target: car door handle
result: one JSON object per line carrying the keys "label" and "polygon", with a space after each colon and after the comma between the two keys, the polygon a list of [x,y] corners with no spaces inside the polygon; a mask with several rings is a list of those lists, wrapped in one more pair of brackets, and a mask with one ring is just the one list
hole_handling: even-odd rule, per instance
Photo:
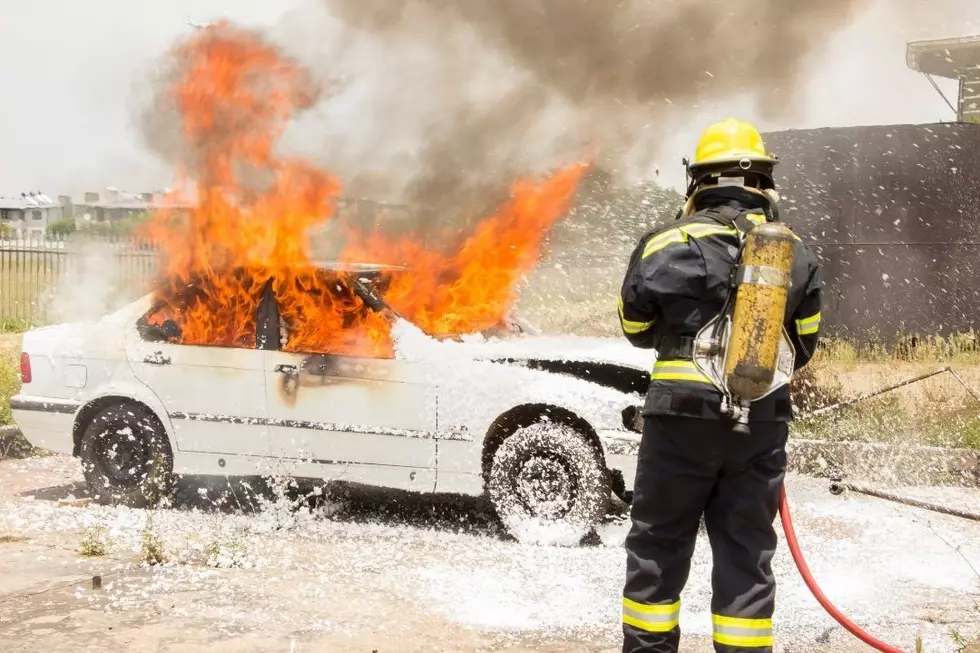
{"label": "car door handle", "polygon": [[171,364],[171,358],[158,351],[144,357],[143,362],[148,364],[163,365],[167,365]]}
{"label": "car door handle", "polygon": [[297,367],[294,365],[283,364],[275,365],[274,371],[278,373],[291,374],[295,373],[297,371]]}

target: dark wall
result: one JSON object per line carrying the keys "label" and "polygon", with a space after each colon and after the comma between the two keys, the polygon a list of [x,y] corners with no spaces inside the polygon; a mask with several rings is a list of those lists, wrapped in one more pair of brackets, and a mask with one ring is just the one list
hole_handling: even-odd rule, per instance
{"label": "dark wall", "polygon": [[823,261],[827,292],[823,316],[827,334],[863,340],[879,337],[890,343],[903,334],[933,335],[980,328],[980,200],[980,124],[944,124],[881,126],[774,132],[765,135],[768,149],[779,155],[777,183],[783,199],[780,206],[783,220],[815,247]]}

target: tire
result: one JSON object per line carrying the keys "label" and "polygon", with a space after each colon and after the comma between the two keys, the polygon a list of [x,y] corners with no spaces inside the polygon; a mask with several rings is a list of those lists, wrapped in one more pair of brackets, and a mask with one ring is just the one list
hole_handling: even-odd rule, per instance
{"label": "tire", "polygon": [[100,411],[85,428],[80,444],[80,456],[85,479],[93,496],[105,505],[125,505],[139,508],[153,506],[172,491],[173,457],[167,434],[157,418],[147,408],[134,404],[115,404]]}
{"label": "tire", "polygon": [[575,546],[588,536],[607,513],[611,496],[608,476],[600,457],[584,436],[571,426],[552,422],[539,422],[518,430],[503,442],[494,456],[488,481],[488,494],[497,515],[507,532],[521,543],[534,544],[548,543]]}

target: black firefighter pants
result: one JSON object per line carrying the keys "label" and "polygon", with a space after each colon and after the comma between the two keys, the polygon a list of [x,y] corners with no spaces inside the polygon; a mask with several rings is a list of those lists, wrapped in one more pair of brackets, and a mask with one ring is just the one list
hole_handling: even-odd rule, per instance
{"label": "black firefighter pants", "polygon": [[686,583],[702,514],[707,528],[713,559],[711,604],[715,651],[726,653],[743,652],[771,653],[773,643],[771,618],[774,609],[775,583],[770,564],[777,544],[774,523],[787,462],[785,450],[789,424],[776,422],[752,423],[750,435],[732,433],[732,421],[669,416],[648,416],[645,420],[631,510],[632,528],[626,540],[627,568],[623,607],[624,653],[676,653],[679,642],[680,594]]}

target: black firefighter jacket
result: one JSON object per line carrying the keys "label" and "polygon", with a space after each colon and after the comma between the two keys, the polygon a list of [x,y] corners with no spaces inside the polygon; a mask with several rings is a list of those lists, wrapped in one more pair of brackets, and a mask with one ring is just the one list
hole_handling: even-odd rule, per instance
{"label": "black firefighter jacket", "polygon": [[[708,203],[692,215],[650,232],[643,236],[631,256],[622,287],[619,305],[619,317],[624,334],[635,347],[656,349],[658,353],[643,411],[643,415],[671,415],[721,419],[721,394],[691,361],[691,341],[699,330],[722,311],[726,301],[742,233],[765,219],[762,210],[748,203],[726,199]],[[813,253],[798,239],[785,323],[796,352],[795,366],[797,370],[809,361],[816,347],[820,330],[821,286],[820,268]],[[751,405],[749,421],[792,421],[789,387],[784,387]]]}

